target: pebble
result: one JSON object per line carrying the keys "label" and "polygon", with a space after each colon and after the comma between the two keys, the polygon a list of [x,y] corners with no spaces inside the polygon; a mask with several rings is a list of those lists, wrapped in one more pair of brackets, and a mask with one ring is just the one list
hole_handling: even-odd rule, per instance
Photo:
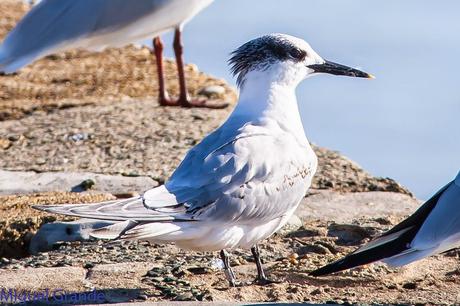
{"label": "pebble", "polygon": [[159,268],[153,268],[152,270],[148,271],[147,275],[150,277],[158,277],[160,276],[165,272]]}
{"label": "pebble", "polygon": [[188,292],[188,293],[181,294],[177,296],[175,300],[178,301],[195,301],[196,299],[192,293]]}
{"label": "pebble", "polygon": [[9,262],[11,261],[6,258],[1,258],[0,262],[1,260],[1,263],[6,264],[11,263]]}
{"label": "pebble", "polygon": [[192,268],[188,268],[188,271],[196,275],[200,275],[209,273],[209,272],[208,268],[204,267],[190,267]]}
{"label": "pebble", "polygon": [[142,294],[138,296],[138,299],[144,301],[146,301],[148,298],[148,296],[144,294]]}
{"label": "pebble", "polygon": [[338,237],[340,241],[340,243],[349,244],[359,243],[366,238],[370,238],[376,235],[377,231],[375,228],[367,227],[363,227],[358,225],[352,224],[338,224],[334,223],[329,226],[329,230],[328,234],[329,236]]}
{"label": "pebble", "polygon": [[317,295],[322,294],[322,290],[319,288],[316,289],[310,292],[311,295]]}
{"label": "pebble", "polygon": [[208,86],[201,89],[197,94],[205,96],[209,98],[214,98],[223,96],[225,94],[226,90],[224,87],[218,85],[214,85],[212,86]]}
{"label": "pebble", "polygon": [[69,134],[68,139],[75,142],[87,141],[86,140],[90,139],[90,135],[87,133],[78,133],[76,134],[70,135]]}
{"label": "pebble", "polygon": [[397,285],[391,284],[386,287],[391,290],[395,290],[398,289]]}
{"label": "pebble", "polygon": [[35,161],[36,164],[38,165],[42,165],[46,164],[47,161],[45,159],[41,158],[37,158]]}
{"label": "pebble", "polygon": [[8,139],[6,139],[0,138],[0,148],[4,150],[6,150],[10,148],[12,144],[10,140]]}
{"label": "pebble", "polygon": [[12,134],[8,135],[8,140],[12,141],[13,142],[20,140],[21,136],[16,134]]}
{"label": "pebble", "polygon": [[299,264],[298,257],[299,259],[299,255],[296,253],[291,254],[288,258],[290,263],[290,264],[294,265],[298,265]]}
{"label": "pebble", "polygon": [[95,181],[91,179],[86,179],[88,180],[83,181],[80,185],[81,188],[85,191],[90,190],[96,183]]}
{"label": "pebble", "polygon": [[404,284],[402,287],[407,290],[413,290],[417,289],[418,286],[417,283],[413,282],[409,282],[409,283]]}
{"label": "pebble", "polygon": [[165,277],[164,276],[163,281],[167,283],[172,283],[176,281],[176,279],[172,277]]}
{"label": "pebble", "polygon": [[153,277],[149,279],[151,281],[157,283],[161,283],[163,280],[163,278],[161,277]]}

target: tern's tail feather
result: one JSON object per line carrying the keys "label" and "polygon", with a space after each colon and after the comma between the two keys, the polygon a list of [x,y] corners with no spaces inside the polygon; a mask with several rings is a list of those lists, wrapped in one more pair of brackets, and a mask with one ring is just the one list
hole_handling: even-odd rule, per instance
{"label": "tern's tail feather", "polygon": [[202,236],[203,228],[194,226],[194,222],[164,222],[142,223],[134,221],[124,221],[126,222],[121,222],[102,228],[93,231],[90,236],[100,239],[140,240],[146,240],[154,242],[168,242],[195,239]]}
{"label": "tern's tail feather", "polygon": [[143,199],[141,196],[127,199],[111,201],[92,204],[58,205],[52,205],[34,206],[35,209],[58,214],[90,219],[110,221],[122,221],[150,222],[181,221],[188,221],[187,217],[183,214],[165,213],[153,209],[149,209],[144,206]]}
{"label": "tern's tail feather", "polygon": [[34,206],[35,209],[53,213],[83,218],[108,221],[115,221],[111,225],[91,231],[90,236],[102,239],[147,240],[156,242],[173,241],[181,241],[200,238],[205,235],[207,228],[203,226],[196,226],[196,222],[181,209],[176,207],[181,206],[176,202],[175,198],[170,195],[165,187],[161,186],[151,190],[148,194],[151,198],[139,197],[135,197],[123,200],[110,201],[92,204],[58,205],[52,205]]}
{"label": "tern's tail feather", "polygon": [[90,234],[90,236],[98,239],[102,239],[113,240],[118,239],[127,231],[133,228],[138,225],[138,222],[129,220],[127,220],[127,221],[115,223],[115,224],[93,230]]}

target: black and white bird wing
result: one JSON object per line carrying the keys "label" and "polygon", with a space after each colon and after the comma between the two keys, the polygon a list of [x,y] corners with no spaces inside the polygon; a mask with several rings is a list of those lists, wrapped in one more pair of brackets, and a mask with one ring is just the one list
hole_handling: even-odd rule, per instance
{"label": "black and white bird wing", "polygon": [[[152,37],[170,28],[174,23],[169,24],[162,9],[172,1],[165,0],[138,0],[134,1],[118,0],[44,0],[35,6],[29,12],[7,36],[0,48],[0,72],[11,73],[41,57],[54,53],[74,48],[85,48],[95,50],[99,50],[109,46],[120,46],[133,42]],[[146,17],[153,20],[147,25]],[[152,16],[155,12],[159,13],[160,17]],[[171,12],[169,16],[173,16],[174,12]]]}
{"label": "black and white bird wing", "polygon": [[460,246],[460,173],[455,180],[450,184],[440,196],[437,203],[423,223],[410,245],[410,249],[414,252],[409,256],[396,256],[384,261],[387,263],[395,266],[399,266],[407,264],[416,260],[430,255],[444,252],[456,248]]}
{"label": "black and white bird wing", "polygon": [[381,236],[343,258],[310,273],[312,276],[321,276],[345,270],[378,261],[382,261],[393,266],[401,266],[433,254],[439,246],[446,243],[442,241],[449,241],[456,237],[458,242],[460,230],[460,190],[458,183],[459,179],[457,176],[457,182],[453,181],[441,189],[412,215]]}

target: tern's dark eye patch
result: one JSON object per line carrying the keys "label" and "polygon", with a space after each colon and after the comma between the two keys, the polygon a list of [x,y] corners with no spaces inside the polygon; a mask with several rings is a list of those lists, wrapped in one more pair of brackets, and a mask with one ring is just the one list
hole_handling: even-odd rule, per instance
{"label": "tern's dark eye patch", "polygon": [[293,59],[296,61],[300,61],[298,62],[305,60],[305,59],[307,55],[306,51],[300,49],[294,46],[288,45],[274,44],[270,46],[270,49],[273,55],[277,58],[281,60]]}
{"label": "tern's dark eye patch", "polygon": [[304,61],[307,55],[307,52],[303,50],[297,48],[293,48],[289,51],[289,55],[294,59],[298,61]]}

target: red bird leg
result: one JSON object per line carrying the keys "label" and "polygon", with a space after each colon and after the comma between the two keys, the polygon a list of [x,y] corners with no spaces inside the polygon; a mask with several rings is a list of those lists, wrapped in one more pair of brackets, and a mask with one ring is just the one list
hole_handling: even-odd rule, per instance
{"label": "red bird leg", "polygon": [[175,32],[174,43],[174,49],[175,53],[178,72],[179,79],[180,95],[177,104],[183,107],[197,107],[217,109],[227,108],[228,104],[212,105],[207,104],[205,99],[201,100],[191,100],[188,93],[187,88],[185,74],[185,67],[183,57],[183,53],[182,32],[180,28],[176,28]]}
{"label": "red bird leg", "polygon": [[182,32],[180,28],[176,28],[175,32],[174,43],[174,49],[176,60],[178,72],[179,82],[180,94],[178,104],[184,107],[190,107],[190,100],[187,89],[185,75],[185,71],[183,55]]}
{"label": "red bird leg", "polygon": [[163,57],[163,53],[164,47],[160,37],[155,37],[153,41],[153,45],[157,68],[159,88],[159,104],[162,106],[177,106],[177,103],[170,100],[168,93],[166,89],[164,74]]}

